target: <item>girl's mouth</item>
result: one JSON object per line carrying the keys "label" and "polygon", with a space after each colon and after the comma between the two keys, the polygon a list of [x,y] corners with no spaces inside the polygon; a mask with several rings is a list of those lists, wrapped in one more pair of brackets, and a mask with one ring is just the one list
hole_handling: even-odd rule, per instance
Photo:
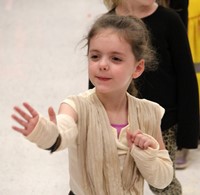
{"label": "girl's mouth", "polygon": [[97,77],[99,76],[95,77],[99,80],[103,81],[107,81],[111,79],[112,78],[102,77]]}

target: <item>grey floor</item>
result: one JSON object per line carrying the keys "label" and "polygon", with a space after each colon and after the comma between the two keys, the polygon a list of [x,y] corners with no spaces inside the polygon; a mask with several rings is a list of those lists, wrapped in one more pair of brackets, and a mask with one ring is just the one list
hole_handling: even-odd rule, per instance
{"label": "grey floor", "polygon": [[[57,110],[60,102],[67,96],[72,94],[76,94],[87,89],[87,61],[85,56],[86,52],[81,41],[95,17],[106,11],[101,0],[14,0],[0,0],[0,89],[1,93],[0,98],[0,195],[66,195],[69,189],[68,180],[68,163],[67,150],[50,155],[48,152],[38,149],[34,144],[30,143],[21,135],[11,130],[11,126],[15,123],[11,120],[12,109],[14,105],[20,105],[25,101],[30,102],[42,114],[46,116],[48,106],[52,106]],[[190,151],[190,166],[185,170],[177,171],[177,176],[183,185],[183,190],[185,195],[200,195],[200,149]],[[151,194],[146,184],[145,186],[145,194]]]}

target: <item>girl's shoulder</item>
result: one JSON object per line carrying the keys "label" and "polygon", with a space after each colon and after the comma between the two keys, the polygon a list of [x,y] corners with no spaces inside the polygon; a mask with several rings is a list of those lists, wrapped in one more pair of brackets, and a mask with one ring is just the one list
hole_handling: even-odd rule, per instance
{"label": "girl's shoulder", "polygon": [[95,89],[94,88],[89,90],[88,90],[78,94],[79,95],[69,96],[61,102],[62,103],[60,104],[65,103],[69,105],[76,111],[77,111],[77,106],[75,102],[75,100],[84,100],[88,99],[91,95],[95,93]]}
{"label": "girl's shoulder", "polygon": [[129,105],[131,105],[135,107],[139,110],[145,113],[150,113],[148,112],[152,113],[153,111],[157,112],[162,116],[164,115],[165,109],[157,103],[156,102],[145,99],[141,99],[130,95],[129,94],[130,100],[128,100],[133,102]]}
{"label": "girl's shoulder", "polygon": [[134,101],[139,104],[142,104],[156,106],[161,106],[159,104],[153,101],[145,99],[146,98],[139,98],[129,94],[128,92],[128,97],[133,101]]}
{"label": "girl's shoulder", "polygon": [[90,96],[95,93],[95,88],[91,89],[90,89],[78,94],[78,97],[81,97],[86,98]]}

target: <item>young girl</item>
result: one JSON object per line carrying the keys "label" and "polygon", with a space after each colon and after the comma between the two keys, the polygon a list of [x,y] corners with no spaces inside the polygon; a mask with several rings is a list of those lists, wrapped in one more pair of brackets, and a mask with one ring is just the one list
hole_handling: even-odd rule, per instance
{"label": "young girl", "polygon": [[173,167],[167,151],[163,143],[160,127],[161,119],[164,113],[164,109],[157,104],[144,99],[142,100],[128,94],[127,90],[133,79],[138,78],[144,70],[144,65],[146,61],[147,68],[150,68],[154,53],[150,48],[147,31],[143,23],[138,19],[126,16],[105,15],[98,18],[87,35],[89,77],[95,87],[94,89],[87,91],[77,96],[71,96],[62,102],[57,117],[51,107],[49,110],[49,120],[39,115],[37,111],[31,107],[27,102],[23,104],[28,112],[23,111],[20,107],[13,107],[18,115],[13,114],[12,117],[22,128],[13,125],[13,129],[23,134],[26,138],[35,143],[42,149],[48,149],[52,152],[68,148],[69,152],[70,194],[83,195],[139,195],[143,194],[144,179],[150,184],[157,188],[165,188],[171,181],[173,177]]}

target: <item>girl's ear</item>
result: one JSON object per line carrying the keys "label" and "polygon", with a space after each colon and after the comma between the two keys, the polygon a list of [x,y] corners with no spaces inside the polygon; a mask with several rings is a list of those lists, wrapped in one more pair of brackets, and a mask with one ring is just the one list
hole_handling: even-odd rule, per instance
{"label": "girl's ear", "polygon": [[144,71],[144,67],[145,69],[144,65],[145,63],[144,59],[142,59],[138,62],[137,63],[135,67],[135,70],[132,76],[133,80],[134,79],[138,78]]}

